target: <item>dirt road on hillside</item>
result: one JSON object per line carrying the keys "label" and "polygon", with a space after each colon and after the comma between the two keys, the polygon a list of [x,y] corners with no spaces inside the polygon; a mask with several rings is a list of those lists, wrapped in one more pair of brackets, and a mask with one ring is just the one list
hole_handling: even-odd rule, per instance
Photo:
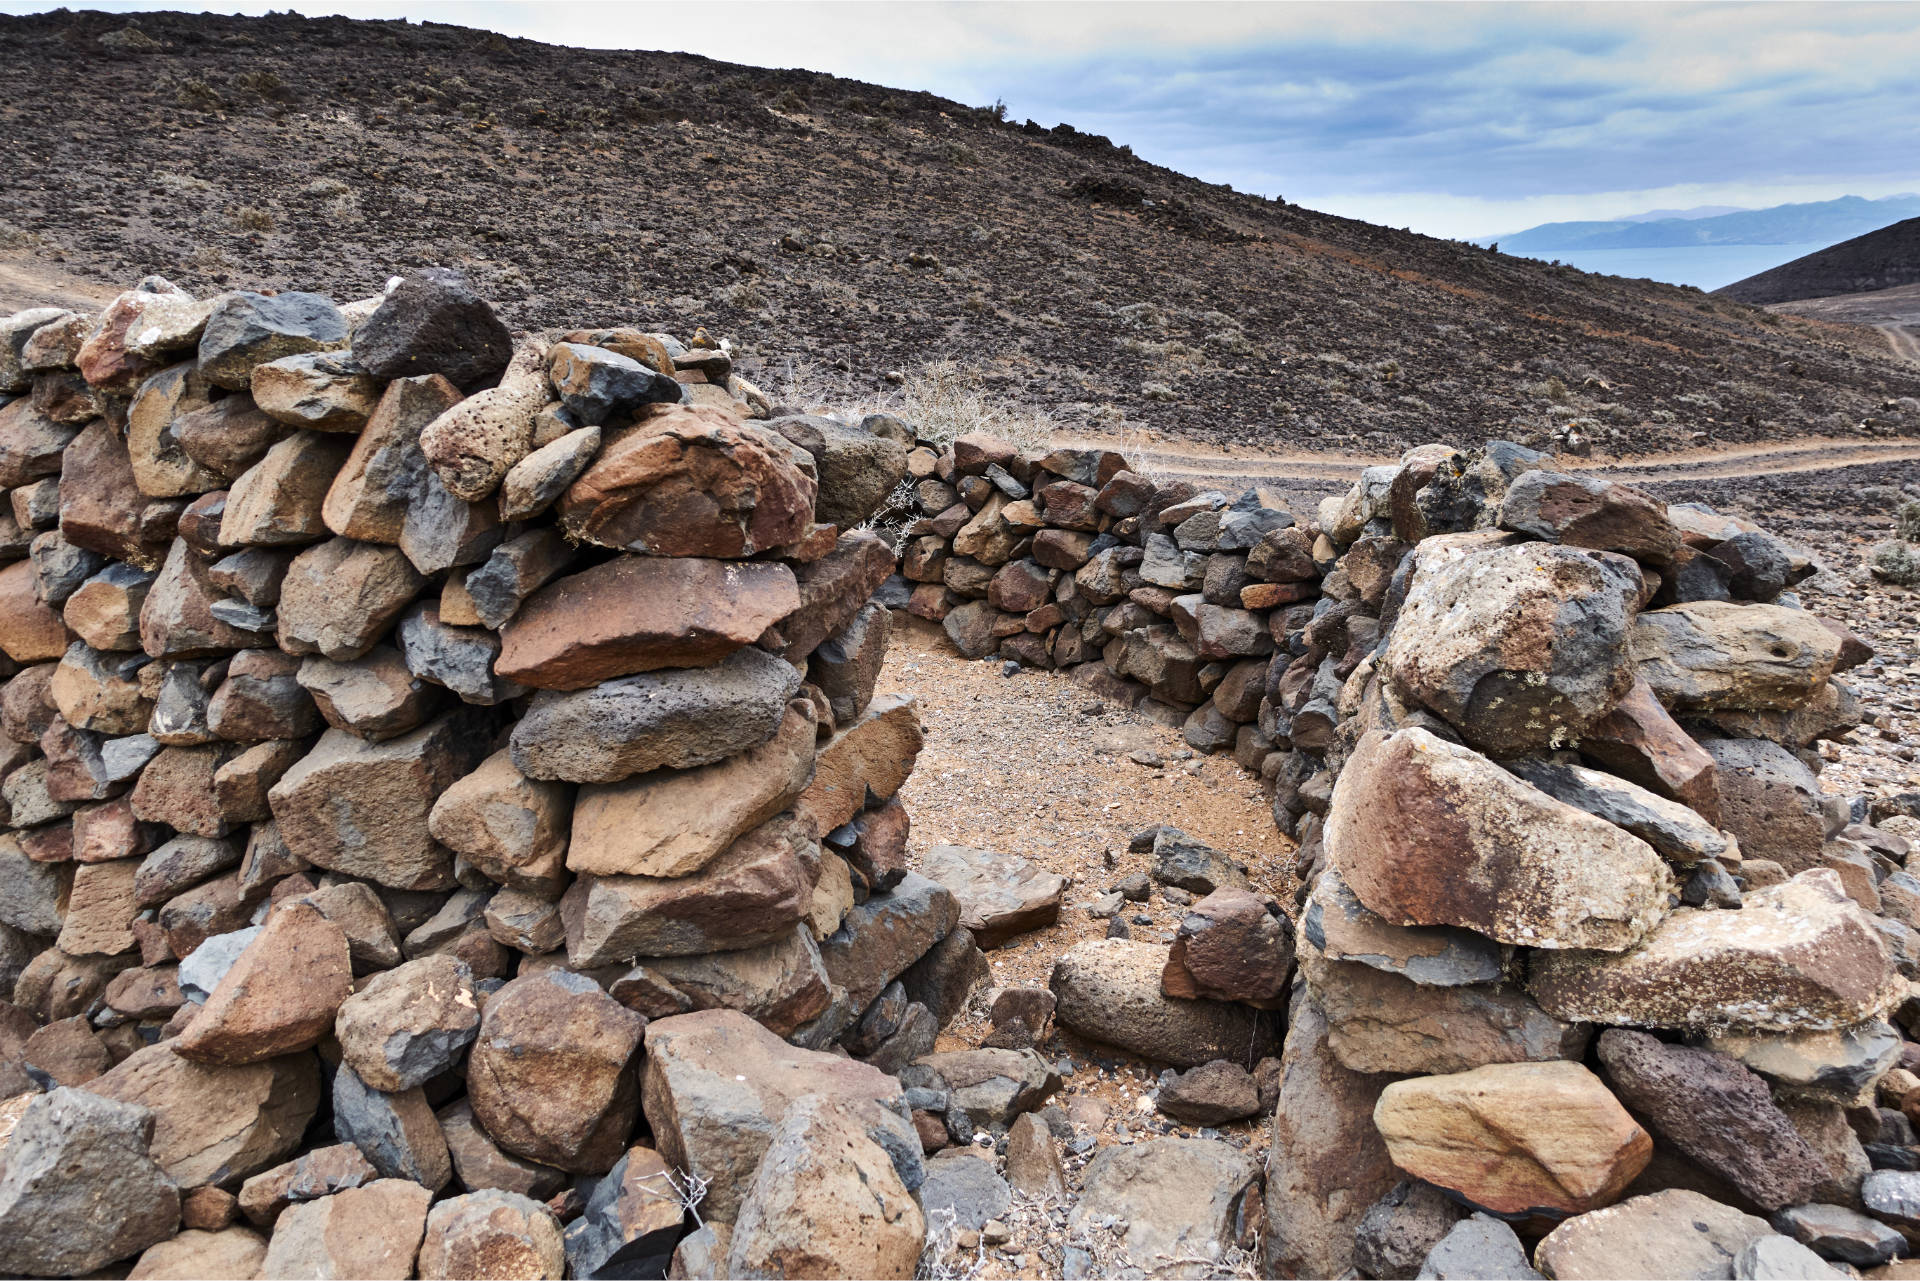
{"label": "dirt road on hillside", "polygon": [[[1620,459],[1595,459],[1561,456],[1555,464],[1568,472],[1587,472],[1632,484],[1683,483],[1830,471],[1885,464],[1920,461],[1920,441],[1864,442],[1829,439],[1814,439],[1787,445],[1736,446],[1679,450],[1669,454]],[[1396,463],[1395,457],[1294,451],[1267,455],[1239,451],[1231,452],[1149,449],[1081,438],[1055,443],[1120,449],[1133,461],[1154,475],[1290,483],[1316,488],[1316,483],[1348,485],[1363,466]]]}

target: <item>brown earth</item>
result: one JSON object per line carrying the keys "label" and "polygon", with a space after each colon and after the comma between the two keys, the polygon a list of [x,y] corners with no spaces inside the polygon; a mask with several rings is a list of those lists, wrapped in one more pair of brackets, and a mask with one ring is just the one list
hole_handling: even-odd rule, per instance
{"label": "brown earth", "polygon": [[1068,431],[1148,431],[1203,444],[1394,453],[1427,439],[1547,441],[1572,421],[1604,451],[1649,453],[1695,443],[1776,441],[1811,434],[1858,438],[1919,433],[1920,367],[1898,359],[1873,329],[1765,312],[1688,289],[1598,276],[1331,216],[1202,183],[1142,162],[1102,137],[1005,121],[957,102],[800,71],[762,71],[686,55],[570,50],[449,26],[351,20],[61,13],[0,18],[0,125],[10,149],[9,181],[0,190],[0,255],[19,272],[48,267],[99,287],[158,272],[199,291],[229,286],[318,288],[346,298],[375,292],[390,273],[421,264],[459,265],[521,326],[629,319],[656,329],[707,327],[737,343],[744,371],[778,395],[799,372],[869,395],[938,356],[977,365],[991,394],[1046,411]]}

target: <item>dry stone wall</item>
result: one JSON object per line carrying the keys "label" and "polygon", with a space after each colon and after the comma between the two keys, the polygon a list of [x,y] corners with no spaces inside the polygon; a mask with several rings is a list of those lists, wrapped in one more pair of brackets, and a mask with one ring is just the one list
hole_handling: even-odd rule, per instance
{"label": "dry stone wall", "polygon": [[[983,436],[937,448],[886,415],[855,424],[776,411],[715,345],[626,328],[512,335],[456,273],[423,270],[362,301],[236,292],[199,299],[151,278],[92,316],[42,310],[0,319],[0,802],[0,1272],[73,1277],[120,1265],[144,1276],[899,1276],[950,1265],[1035,1203],[1061,1273],[1320,1275],[1817,1275],[1904,1255],[1920,1229],[1919,893],[1905,841],[1819,786],[1817,744],[1860,719],[1844,675],[1871,650],[1794,599],[1811,559],[1744,522],[1576,475],[1521,447],[1418,448],[1312,512],[1142,476],[1108,450],[1023,451]],[[941,846],[910,867],[902,789],[923,743],[911,703],[875,690],[897,610],[938,621],[962,654],[1058,670],[1269,781],[1275,821],[1299,842],[1290,897],[1265,898],[1246,868],[1169,827],[1136,838],[1152,872],[1097,897],[1096,915],[1154,892],[1189,907],[1171,943],[1098,938],[1060,955],[1047,988],[993,989],[986,1045],[935,1053],[935,1037],[986,981],[988,948],[1055,919],[1065,880],[1010,854]],[[1166,1065],[1155,1107],[1205,1126],[1273,1112],[1265,1159],[1206,1136],[1101,1146],[1056,1108],[1055,1028]],[[898,535],[866,527],[909,503]]]}
{"label": "dry stone wall", "polygon": [[1862,720],[1843,674],[1872,654],[1845,626],[1801,609],[1792,587],[1816,570],[1810,556],[1744,521],[1555,469],[1553,458],[1502,442],[1471,452],[1422,446],[1301,517],[1254,489],[1237,496],[1139,476],[1116,454],[1082,450],[1023,454],[1004,442],[971,437],[909,458],[921,515],[902,532],[906,609],[940,624],[961,654],[1054,669],[1181,731],[1196,750],[1231,753],[1272,785],[1274,821],[1299,841],[1294,902],[1260,902],[1233,870],[1169,830],[1142,834],[1158,882],[1200,893],[1170,947],[1112,939],[1074,946],[1053,969],[1057,1019],[1080,1033],[1192,1071],[1162,1079],[1160,1105],[1172,1113],[1207,1095],[1261,1052],[1259,1031],[1226,1038],[1230,1010],[1288,1009],[1265,1182],[1265,1261],[1272,1276],[1617,1275],[1840,1275],[1824,1260],[1866,1267],[1908,1253],[1920,1165],[1910,1114],[1919,1113],[1920,933],[1907,840],[1867,824],[1866,804],[1821,792],[1817,746]]}
{"label": "dry stone wall", "polygon": [[[895,557],[865,523],[903,479],[913,435],[900,421],[775,417],[718,345],[625,328],[514,336],[456,273],[428,269],[355,303],[305,293],[190,295],[153,277],[91,316],[47,309],[0,319],[0,775],[0,1085],[9,1133],[0,1180],[0,1272],[74,1276],[141,1255],[136,1275],[490,1275],[662,1275],[694,1202],[732,1236],[714,1269],[764,1275],[798,1234],[785,1199],[877,1186],[883,1201],[821,1220],[839,1270],[880,1277],[918,1260],[920,1150],[896,1070],[922,1055],[986,970],[947,888],[907,870],[908,817],[897,797],[923,742],[911,701],[874,694],[892,615],[875,600]],[[830,1137],[842,1163],[781,1178],[760,1169],[762,1151],[814,1152]]]}

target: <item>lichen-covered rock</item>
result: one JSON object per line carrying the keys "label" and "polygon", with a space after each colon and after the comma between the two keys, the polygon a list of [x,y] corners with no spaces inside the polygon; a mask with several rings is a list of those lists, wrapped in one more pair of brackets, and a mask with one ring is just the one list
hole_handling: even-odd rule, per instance
{"label": "lichen-covered rock", "polygon": [[1473,746],[1499,756],[1568,743],[1619,703],[1633,683],[1632,616],[1641,586],[1638,570],[1626,559],[1539,543],[1473,548],[1450,558],[1444,546],[1421,546],[1417,568],[1380,660],[1380,672],[1404,700],[1439,714]]}
{"label": "lichen-covered rock", "polygon": [[1747,895],[1740,911],[1678,909],[1630,952],[1543,951],[1533,955],[1528,986],[1544,1009],[1560,1018],[1601,1023],[1680,1028],[1728,1026],[1787,1031],[1840,1028],[1875,1018],[1905,998],[1905,983],[1895,974],[1887,947],[1870,916],[1847,897],[1836,872],[1820,868]]}
{"label": "lichen-covered rock", "polygon": [[1724,601],[1696,601],[1641,613],[1634,623],[1632,645],[1637,671],[1667,707],[1694,711],[1790,709],[1805,701],[1832,673],[1841,651],[1841,640],[1808,612],[1776,605],[1736,604]]}

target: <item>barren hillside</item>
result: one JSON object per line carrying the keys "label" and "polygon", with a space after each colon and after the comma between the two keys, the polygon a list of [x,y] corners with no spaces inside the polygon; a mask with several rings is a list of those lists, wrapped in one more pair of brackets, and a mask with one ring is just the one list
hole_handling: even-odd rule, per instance
{"label": "barren hillside", "polygon": [[793,384],[793,353],[808,353],[801,384],[870,394],[934,357],[977,370],[987,390],[1045,409],[1064,430],[1118,434],[1143,429],[1210,444],[1392,451],[1417,441],[1504,436],[1544,444],[1571,422],[1607,453],[1647,452],[1699,442],[1911,433],[1920,419],[1885,406],[1920,391],[1920,367],[1898,359],[1873,330],[1776,315],[1686,289],[1595,276],[1262,200],[1144,163],[1102,137],[1011,122],[963,104],[802,71],[763,71],[684,55],[568,50],[454,27],[326,19],[60,13],[0,20],[0,121],[10,162],[0,205],[0,266],[114,283],[156,271],[190,288],[299,286],[364,296],[394,271],[431,262],[461,265],[516,323],[533,326],[620,315],[666,330],[706,324],[739,344],[745,370],[779,396]]}
{"label": "barren hillside", "polygon": [[1915,217],[1851,239],[1716,290],[1716,295],[1757,305],[1883,291],[1920,284],[1920,219]]}

